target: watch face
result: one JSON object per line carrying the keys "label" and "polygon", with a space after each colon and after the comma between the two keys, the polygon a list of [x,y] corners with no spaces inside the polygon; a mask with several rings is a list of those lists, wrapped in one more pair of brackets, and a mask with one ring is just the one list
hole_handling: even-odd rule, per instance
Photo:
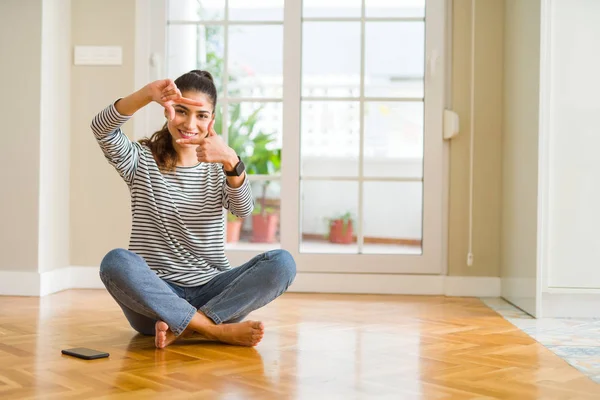
{"label": "watch face", "polygon": [[237,176],[239,176],[244,172],[245,168],[245,166],[241,160],[240,158],[240,160],[236,166],[234,170],[235,170]]}
{"label": "watch face", "polygon": [[245,166],[241,160],[240,158],[238,162],[236,165],[233,170],[234,171],[225,171],[226,175],[229,176],[240,176],[245,170]]}

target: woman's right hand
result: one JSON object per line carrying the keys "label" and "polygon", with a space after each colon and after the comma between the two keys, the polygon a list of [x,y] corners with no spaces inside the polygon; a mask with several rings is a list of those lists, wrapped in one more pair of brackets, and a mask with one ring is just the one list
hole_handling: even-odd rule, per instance
{"label": "woman's right hand", "polygon": [[201,102],[183,97],[173,80],[169,79],[164,79],[155,81],[147,85],[148,93],[152,100],[164,107],[167,111],[169,120],[172,120],[175,116],[175,111],[173,107],[174,103],[182,103],[197,106],[201,106],[204,104]]}

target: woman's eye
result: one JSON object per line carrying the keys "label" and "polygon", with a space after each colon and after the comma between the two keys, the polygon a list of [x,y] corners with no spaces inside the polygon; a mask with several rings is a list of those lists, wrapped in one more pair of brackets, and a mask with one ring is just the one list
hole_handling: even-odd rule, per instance
{"label": "woman's eye", "polygon": [[180,114],[185,114],[185,111],[180,109],[175,111]]}

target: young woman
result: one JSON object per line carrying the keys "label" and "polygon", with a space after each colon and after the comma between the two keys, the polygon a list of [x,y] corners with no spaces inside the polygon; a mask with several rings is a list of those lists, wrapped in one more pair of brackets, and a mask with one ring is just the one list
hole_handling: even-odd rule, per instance
{"label": "young woman", "polygon": [[[217,94],[212,76],[206,71],[194,70],[172,81],[168,79],[152,82],[140,90],[116,101],[94,117],[91,126],[96,139],[106,158],[127,184],[131,193],[132,225],[129,250],[117,249],[110,251],[101,262],[100,276],[107,289],[122,309],[131,326],[140,333],[154,336],[157,348],[164,348],[178,338],[197,333],[209,339],[242,346],[255,346],[263,338],[264,326],[260,321],[241,321],[252,311],[264,306],[285,292],[296,276],[295,262],[289,252],[280,249],[266,252],[235,268],[231,267],[224,253],[224,223],[223,208],[240,217],[248,216],[253,210],[253,199],[243,162],[213,129]],[[153,101],[164,107],[167,121],[162,129],[140,142],[131,142],[120,128],[136,111]]]}

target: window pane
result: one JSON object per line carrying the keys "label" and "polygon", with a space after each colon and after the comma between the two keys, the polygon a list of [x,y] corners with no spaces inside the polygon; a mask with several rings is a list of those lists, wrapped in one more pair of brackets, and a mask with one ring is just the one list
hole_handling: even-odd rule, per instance
{"label": "window pane", "polygon": [[340,97],[358,97],[360,93],[360,22],[307,22],[303,24],[302,55],[302,96],[311,97],[315,96]]}
{"label": "window pane", "polygon": [[[257,103],[244,102],[229,104],[229,116],[228,142],[244,162],[248,174],[251,180],[253,175],[268,175],[279,174],[281,162],[282,116],[282,102]],[[273,248],[273,243],[279,243],[280,207],[280,184],[277,176],[272,179],[252,181],[251,185],[255,203],[253,215],[246,218],[241,222],[227,224],[233,232],[228,235],[228,249],[237,249],[268,250]],[[217,121],[221,120],[220,110],[217,110]],[[235,219],[230,214],[229,219]]]}
{"label": "window pane", "polygon": [[424,38],[424,22],[367,22],[365,28],[366,33],[365,40],[365,96],[390,97],[409,97],[422,98],[424,94],[423,86],[424,68],[424,53],[425,49]]}
{"label": "window pane", "polygon": [[303,0],[303,18],[320,17],[338,18],[343,17],[361,17],[361,0],[329,0],[325,1],[321,0]]}
{"label": "window pane", "polygon": [[364,175],[371,177],[409,177],[422,178],[423,148],[423,102],[366,102],[364,112],[365,133],[364,142]]}
{"label": "window pane", "polygon": [[301,194],[302,223],[301,228],[301,252],[322,253],[357,253],[355,220],[358,208],[358,183],[345,181],[302,181]]}
{"label": "window pane", "polygon": [[280,242],[280,183],[278,180],[268,181],[251,181],[251,187],[255,203],[255,207],[252,215],[242,219],[237,218],[227,212],[227,233],[226,238],[227,248],[240,250],[245,249],[258,250],[270,250],[274,248],[273,244]]}
{"label": "window pane", "polygon": [[283,51],[282,26],[269,26],[229,26],[228,72],[229,76],[228,85],[228,92],[231,97],[282,98],[283,66]]}
{"label": "window pane", "polygon": [[224,19],[224,14],[225,0],[168,0],[168,20],[185,21],[195,21],[218,20]]}
{"label": "window pane", "polygon": [[366,17],[383,17],[387,18],[398,17],[425,17],[425,0],[365,0],[365,11]]}
{"label": "window pane", "polygon": [[[228,120],[229,120],[228,143],[233,148],[243,161],[249,175],[257,174],[264,175],[278,174],[280,170],[282,134],[282,103],[253,103],[245,102],[241,103],[230,104]],[[217,115],[217,121],[221,116]]]}
{"label": "window pane", "polygon": [[358,161],[360,140],[359,131],[360,124],[359,117],[359,102],[325,101],[303,101],[301,113],[301,176],[351,176],[356,177],[358,173]]}
{"label": "window pane", "polygon": [[422,224],[422,182],[364,182],[363,198],[364,202],[364,221],[363,225],[364,239],[363,253],[421,254]]}
{"label": "window pane", "polygon": [[229,0],[229,19],[236,21],[283,21],[283,0]]}
{"label": "window pane", "polygon": [[223,45],[224,41],[223,28],[218,26],[176,25],[168,25],[167,38],[168,43],[167,72],[168,76],[174,79],[183,74],[195,69],[202,69],[207,70],[212,74],[219,93],[222,93],[223,59]]}

